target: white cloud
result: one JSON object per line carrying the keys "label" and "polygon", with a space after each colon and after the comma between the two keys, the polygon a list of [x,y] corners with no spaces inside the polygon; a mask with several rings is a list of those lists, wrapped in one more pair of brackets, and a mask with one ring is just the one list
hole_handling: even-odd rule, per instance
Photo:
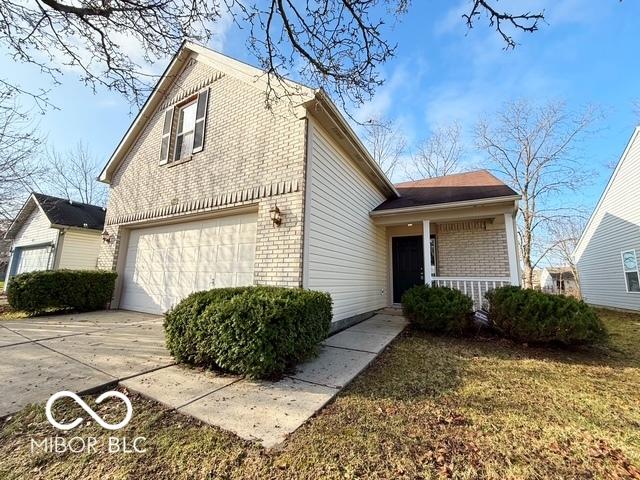
{"label": "white cloud", "polygon": [[218,19],[209,26],[210,30],[212,33],[212,37],[209,43],[209,47],[219,52],[224,52],[224,50],[228,35],[230,30],[233,25],[233,17],[231,13],[224,9]]}

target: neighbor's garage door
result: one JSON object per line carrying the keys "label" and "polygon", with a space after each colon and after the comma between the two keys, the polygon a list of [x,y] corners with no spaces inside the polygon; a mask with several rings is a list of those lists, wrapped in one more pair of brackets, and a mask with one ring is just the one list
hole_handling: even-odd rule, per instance
{"label": "neighbor's garage door", "polygon": [[12,274],[15,275],[28,272],[48,269],[51,249],[50,246],[41,246],[37,247],[18,247],[15,249],[17,257],[15,267],[12,268]]}
{"label": "neighbor's garage door", "polygon": [[240,286],[253,284],[254,261],[256,238],[256,214],[245,214],[219,218],[133,230],[131,231],[127,249],[120,308],[151,313],[162,313],[192,292],[218,287]]}

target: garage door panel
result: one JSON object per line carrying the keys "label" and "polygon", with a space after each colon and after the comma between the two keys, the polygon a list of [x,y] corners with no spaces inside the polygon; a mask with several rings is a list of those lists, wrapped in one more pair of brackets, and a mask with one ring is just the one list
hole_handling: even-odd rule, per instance
{"label": "garage door panel", "polygon": [[219,273],[216,275],[215,284],[216,288],[221,288],[232,287],[237,286],[235,281],[236,277],[236,273]]}
{"label": "garage door panel", "polygon": [[120,304],[122,308],[155,313],[162,313],[192,292],[217,287],[229,287],[253,284],[257,217],[255,213],[187,223],[153,227],[131,231],[123,277],[123,292]]}
{"label": "garage door panel", "polygon": [[193,264],[197,263],[199,254],[199,246],[183,246],[181,253],[181,260],[182,264]]}
{"label": "garage door panel", "polygon": [[216,263],[232,262],[237,256],[238,245],[220,245],[217,250],[217,254]]}
{"label": "garage door panel", "polygon": [[215,264],[217,257],[217,246],[202,246],[199,251],[199,261],[198,259],[199,264]]}

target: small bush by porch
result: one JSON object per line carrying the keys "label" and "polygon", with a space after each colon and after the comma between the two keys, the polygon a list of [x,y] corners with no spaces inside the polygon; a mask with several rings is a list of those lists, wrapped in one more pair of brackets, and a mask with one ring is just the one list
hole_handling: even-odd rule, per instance
{"label": "small bush by porch", "polygon": [[[603,344],[607,338],[607,331],[594,309],[582,301],[562,295],[554,295],[514,286],[506,286],[489,290],[485,295],[488,305],[492,333],[520,342],[542,344],[579,345]],[[471,298],[460,290],[446,287],[419,285],[408,290],[403,297],[403,312],[415,328],[430,332],[458,336],[480,331],[481,326],[474,325],[472,313],[474,303]]]}

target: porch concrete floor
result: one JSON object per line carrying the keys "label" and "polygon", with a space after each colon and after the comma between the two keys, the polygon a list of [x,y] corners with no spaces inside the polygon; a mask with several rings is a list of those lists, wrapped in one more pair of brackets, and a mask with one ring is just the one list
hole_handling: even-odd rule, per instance
{"label": "porch concrete floor", "polygon": [[379,314],[367,320],[334,335],[324,341],[319,356],[298,367],[295,373],[286,376],[278,382],[254,381],[176,366],[171,366],[121,381],[121,385],[207,423],[233,432],[242,438],[261,442],[266,448],[278,445],[326,404],[346,385],[358,375],[406,326],[406,319],[397,315]]}

